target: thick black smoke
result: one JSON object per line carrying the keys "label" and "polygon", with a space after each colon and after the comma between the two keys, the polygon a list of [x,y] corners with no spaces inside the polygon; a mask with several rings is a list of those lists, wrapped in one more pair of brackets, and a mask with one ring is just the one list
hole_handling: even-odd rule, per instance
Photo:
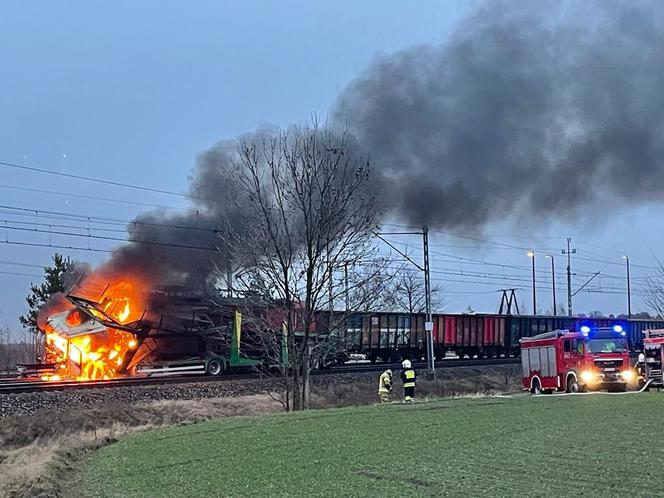
{"label": "thick black smoke", "polygon": [[151,276],[151,280],[160,284],[189,285],[199,288],[205,286],[214,270],[224,273],[231,264],[228,240],[229,232],[239,229],[238,224],[242,223],[242,209],[237,198],[237,190],[233,185],[232,162],[238,146],[234,141],[220,143],[199,155],[194,176],[190,183],[191,208],[182,212],[148,212],[137,217],[127,228],[131,242],[116,249],[107,267],[112,270],[135,271]]}
{"label": "thick black smoke", "polygon": [[350,123],[355,136],[369,149],[373,163],[383,174],[394,214],[412,223],[479,230],[492,221],[507,216],[534,220],[571,218],[582,212],[612,211],[623,204],[661,199],[664,188],[664,97],[662,2],[490,2],[468,17],[443,45],[422,45],[379,58],[341,93],[334,111],[336,120]]}
{"label": "thick black smoke", "polygon": [[[379,58],[341,93],[332,113],[334,123],[349,126],[356,140],[369,154],[389,214],[414,224],[480,230],[497,219],[559,220],[589,213],[617,211],[622,205],[660,199],[664,190],[664,65],[660,54],[664,45],[663,3],[656,2],[508,2],[488,2],[465,19],[442,45],[421,45]],[[234,186],[232,160],[237,151],[237,141],[221,142],[199,156],[190,188],[193,208],[180,214],[150,213],[141,216],[128,228],[134,243],[118,248],[110,265],[149,271],[162,281],[187,279],[204,282],[214,268],[223,268],[230,258],[224,247],[227,227],[220,220],[235,224],[233,230],[241,230],[243,212]],[[219,252],[204,249],[219,246]]]}

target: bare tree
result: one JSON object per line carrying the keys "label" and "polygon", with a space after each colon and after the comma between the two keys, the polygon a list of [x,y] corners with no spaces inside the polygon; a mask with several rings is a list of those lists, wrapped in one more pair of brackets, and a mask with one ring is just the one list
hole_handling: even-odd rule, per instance
{"label": "bare tree", "polygon": [[23,332],[22,337],[17,334],[7,325],[2,325],[0,328],[0,371],[7,371],[14,370],[17,363],[24,363],[30,360],[32,351],[31,345],[26,339],[27,332]]}
{"label": "bare tree", "polygon": [[[233,261],[241,268],[236,277],[236,289],[256,296],[261,305],[245,311],[245,316],[252,316],[255,329],[262,330],[261,339],[270,359],[280,366],[286,386],[286,396],[292,395],[292,404],[287,401],[286,406],[303,410],[309,407],[310,370],[325,348],[340,340],[339,330],[346,325],[332,314],[336,303],[349,300],[351,290],[356,310],[364,305],[362,297],[374,295],[376,282],[384,282],[385,268],[380,262],[368,267],[363,261],[380,261],[372,241],[380,214],[368,161],[357,153],[357,148],[346,132],[338,133],[314,120],[311,125],[267,132],[241,138],[231,180],[236,184],[237,202],[242,205],[246,219],[240,230],[228,228],[232,242]],[[355,268],[347,282],[335,277],[335,273],[349,265]],[[323,311],[329,311],[324,335],[320,318]],[[282,310],[281,327],[275,324],[275,310]],[[287,364],[280,363],[284,346],[288,352]]]}
{"label": "bare tree", "polygon": [[659,318],[664,317],[664,267],[659,259],[657,259],[657,264],[653,275],[647,278],[647,291],[643,300],[647,307]]}
{"label": "bare tree", "polygon": [[[422,272],[412,271],[404,271],[400,276],[394,279],[391,286],[387,291],[386,302],[386,306],[393,311],[398,311],[410,313],[421,313],[425,312],[426,302],[424,279]],[[431,304],[432,311],[441,312],[445,306],[445,302],[442,296],[442,291],[440,286],[433,285],[430,290]]]}
{"label": "bare tree", "polygon": [[4,326],[5,327],[0,327],[0,371],[4,371],[9,370],[12,359],[11,335],[8,327]]}

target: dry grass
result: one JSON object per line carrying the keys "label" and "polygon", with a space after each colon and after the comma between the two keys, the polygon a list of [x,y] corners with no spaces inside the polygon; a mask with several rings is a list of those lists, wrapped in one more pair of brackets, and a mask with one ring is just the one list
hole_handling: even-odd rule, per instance
{"label": "dry grass", "polygon": [[62,496],[62,475],[70,470],[75,462],[81,459],[86,452],[115,441],[119,437],[130,432],[168,425],[187,424],[214,418],[275,412],[280,411],[280,405],[267,396],[258,395],[239,398],[223,398],[179,401],[173,400],[130,405],[110,405],[67,412],[45,412],[32,416],[10,417],[0,420],[0,497],[51,497]]}
{"label": "dry grass", "polygon": [[[417,382],[416,398],[425,399],[474,395],[488,395],[515,392],[521,390],[521,378],[510,371],[505,371],[502,375],[498,375],[494,372],[480,373],[470,376],[444,377],[429,381],[423,377]],[[379,401],[377,391],[377,375],[375,381],[361,383],[334,385],[324,389],[312,388],[312,408],[341,407],[373,404]],[[394,400],[403,399],[403,391],[397,379],[393,395]]]}

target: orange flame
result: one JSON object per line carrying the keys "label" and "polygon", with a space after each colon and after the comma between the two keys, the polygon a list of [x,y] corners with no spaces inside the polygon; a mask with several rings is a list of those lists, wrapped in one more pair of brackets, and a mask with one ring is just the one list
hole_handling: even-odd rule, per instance
{"label": "orange flame", "polygon": [[[145,298],[143,294],[145,288],[137,277],[114,278],[113,283],[107,287],[100,298],[92,293],[85,293],[86,282],[77,288],[76,296],[97,302],[97,307],[89,310],[91,316],[69,304],[70,309],[65,317],[56,319],[63,309],[62,303],[50,310],[45,310],[46,318],[40,321],[40,328],[46,337],[45,346],[45,362],[56,364],[56,373],[42,378],[54,381],[63,379],[90,380],[110,379],[118,376],[128,354],[136,349],[138,343],[135,335],[129,332],[101,325],[95,318],[105,321],[110,317],[118,323],[124,325],[140,320],[144,311]],[[93,278],[101,276],[96,274]]]}

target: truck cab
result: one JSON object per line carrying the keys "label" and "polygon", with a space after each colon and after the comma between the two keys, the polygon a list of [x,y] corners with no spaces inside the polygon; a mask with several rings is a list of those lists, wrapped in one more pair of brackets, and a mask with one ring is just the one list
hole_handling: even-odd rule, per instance
{"label": "truck cab", "polygon": [[559,330],[521,339],[521,351],[524,387],[534,393],[560,391],[573,392],[602,389],[623,391],[636,380],[636,375],[630,365],[628,344],[625,333],[619,324],[609,328],[591,328],[583,325],[579,331]]}

